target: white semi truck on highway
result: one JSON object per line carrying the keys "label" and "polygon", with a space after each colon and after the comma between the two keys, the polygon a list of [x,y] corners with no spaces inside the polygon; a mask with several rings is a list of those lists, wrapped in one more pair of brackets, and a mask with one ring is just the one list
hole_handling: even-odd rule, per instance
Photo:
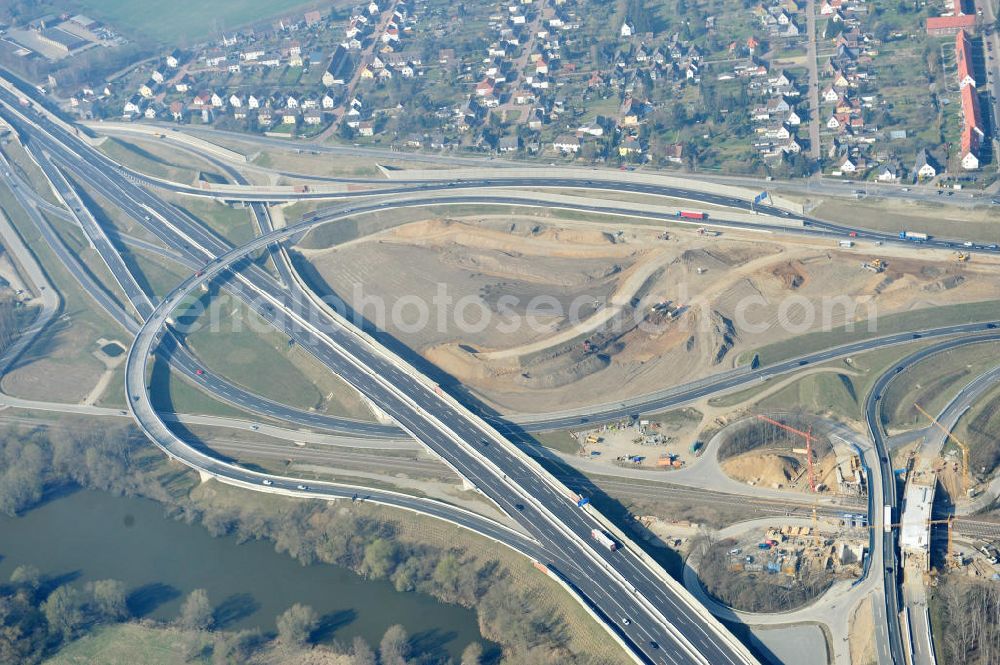
{"label": "white semi truck on highway", "polygon": [[592,538],[605,548],[613,552],[618,549],[618,543],[605,532],[603,530],[595,528],[591,533]]}

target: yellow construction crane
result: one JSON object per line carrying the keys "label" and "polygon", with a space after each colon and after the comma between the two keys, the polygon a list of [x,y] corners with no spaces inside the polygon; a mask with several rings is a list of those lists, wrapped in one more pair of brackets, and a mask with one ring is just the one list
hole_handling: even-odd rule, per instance
{"label": "yellow construction crane", "polygon": [[959,440],[935,418],[928,413],[918,404],[914,402],[914,407],[923,415],[928,419],[951,440],[957,444],[963,453],[963,491],[968,492],[969,486],[969,453],[968,448],[964,443]]}

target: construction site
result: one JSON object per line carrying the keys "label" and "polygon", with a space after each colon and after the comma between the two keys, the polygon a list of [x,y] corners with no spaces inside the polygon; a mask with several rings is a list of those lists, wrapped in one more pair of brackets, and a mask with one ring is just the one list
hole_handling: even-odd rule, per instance
{"label": "construction site", "polygon": [[688,443],[699,431],[703,416],[695,409],[684,409],[663,418],[629,418],[572,434],[579,444],[581,456],[622,467],[670,470],[682,469],[701,447],[694,442]]}
{"label": "construction site", "polygon": [[[623,399],[662,388],[665,375],[676,385],[734,366],[741,354],[810,331],[781,325],[782,304],[791,294],[816,308],[815,325],[839,326],[867,318],[869,306],[883,316],[938,306],[987,300],[995,296],[996,259],[928,249],[915,256],[912,249],[858,242],[846,249],[808,238],[761,239],[757,234],[637,223],[573,220],[517,214],[417,219],[341,244],[302,242],[295,248],[312,268],[317,288],[338,296],[413,350],[467,386],[498,411],[530,413]],[[463,302],[477,326],[456,326],[455,309],[420,326],[414,303],[435,303],[443,287],[450,302]],[[831,296],[857,298],[861,306],[823,309],[823,301]],[[380,298],[381,312],[372,305],[373,298]],[[541,298],[548,306],[532,309]]]}
{"label": "construction site", "polygon": [[769,525],[747,529],[713,543],[699,560],[693,564],[706,591],[723,603],[738,610],[758,612],[788,611],[806,604],[820,595],[836,581],[856,579],[861,575],[869,544],[867,523],[856,519],[846,520],[836,523],[825,519],[812,526],[785,524],[777,519]]}
{"label": "construction site", "polygon": [[867,489],[865,472],[858,449],[818,429],[814,432],[810,419],[795,415],[775,416],[759,414],[737,422],[722,432],[718,453],[721,468],[730,477],[753,486],[792,490],[820,494],[835,494],[849,496],[867,496]]}

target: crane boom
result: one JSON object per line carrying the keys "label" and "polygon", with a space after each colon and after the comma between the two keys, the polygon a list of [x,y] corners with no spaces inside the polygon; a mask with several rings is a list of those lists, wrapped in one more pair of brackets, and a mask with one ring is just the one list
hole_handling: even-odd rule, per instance
{"label": "crane boom", "polygon": [[762,414],[758,414],[756,418],[803,437],[806,443],[806,452],[810,487],[813,493],[817,492],[817,487],[814,468],[811,441],[816,440],[811,434],[811,427],[809,432],[805,432],[798,430],[776,420],[770,418]]}

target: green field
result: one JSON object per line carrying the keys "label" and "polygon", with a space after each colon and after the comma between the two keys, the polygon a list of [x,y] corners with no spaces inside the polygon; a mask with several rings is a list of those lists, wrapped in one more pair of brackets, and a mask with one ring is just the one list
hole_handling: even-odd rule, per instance
{"label": "green field", "polygon": [[955,435],[970,448],[970,466],[974,473],[985,475],[990,474],[1000,463],[1000,387],[995,387],[979,399],[977,403],[965,414],[960,419],[954,430]]}
{"label": "green field", "polygon": [[45,661],[45,665],[74,665],[80,663],[104,663],[110,665],[138,663],[155,663],[159,665],[182,665],[186,663],[206,663],[211,661],[205,654],[189,659],[185,657],[184,649],[179,646],[183,641],[194,639],[201,641],[207,647],[211,642],[210,634],[188,633],[172,628],[161,628],[133,623],[126,623],[101,627],[91,634],[77,640],[62,648],[57,655]]}
{"label": "green field", "polygon": [[917,403],[935,417],[960,390],[977,376],[998,364],[999,343],[982,343],[954,349],[936,354],[921,361],[891,383],[884,397],[883,406],[883,416],[887,428],[909,428],[926,426],[930,423],[913,405]]}
{"label": "green field", "polygon": [[573,437],[569,431],[563,430],[537,433],[533,437],[536,441],[545,447],[569,454],[577,454],[580,450],[579,442]]}
{"label": "green field", "polygon": [[930,308],[909,312],[878,317],[876,332],[869,332],[867,322],[858,322],[852,331],[844,328],[807,334],[744,353],[739,357],[738,365],[749,363],[754,353],[759,354],[761,365],[767,365],[810,353],[863,340],[914,330],[920,330],[981,321],[990,321],[1000,318],[1000,301],[981,302]]}
{"label": "green field", "polygon": [[[216,372],[250,391],[283,404],[302,409],[313,409],[334,415],[370,420],[372,416],[366,405],[352,388],[318,361],[305,349],[289,343],[288,337],[264,321],[241,302],[235,302],[228,296],[222,301],[203,296],[206,309],[196,320],[197,328],[182,336],[188,346],[205,364],[205,372]],[[192,321],[179,316],[179,321]],[[176,382],[181,390],[181,382]]]}
{"label": "green field", "polygon": [[[826,413],[843,419],[862,420],[863,402],[875,381],[889,367],[900,359],[932,343],[925,342],[896,346],[826,363],[815,367],[830,368],[831,372],[808,374],[756,402],[757,407],[764,410],[774,409],[785,410],[798,407],[814,413]],[[732,394],[710,399],[709,404],[722,407],[730,407],[752,399],[781,378],[775,377],[768,382]]]}
{"label": "green field", "polygon": [[108,23],[131,38],[139,35],[153,39],[166,45],[181,45],[205,39],[222,30],[230,31],[237,27],[256,22],[281,14],[303,11],[316,7],[317,3],[300,0],[241,0],[237,2],[205,2],[201,0],[179,0],[166,4],[153,2],[149,0],[74,0],[65,3],[67,10],[78,11]]}

